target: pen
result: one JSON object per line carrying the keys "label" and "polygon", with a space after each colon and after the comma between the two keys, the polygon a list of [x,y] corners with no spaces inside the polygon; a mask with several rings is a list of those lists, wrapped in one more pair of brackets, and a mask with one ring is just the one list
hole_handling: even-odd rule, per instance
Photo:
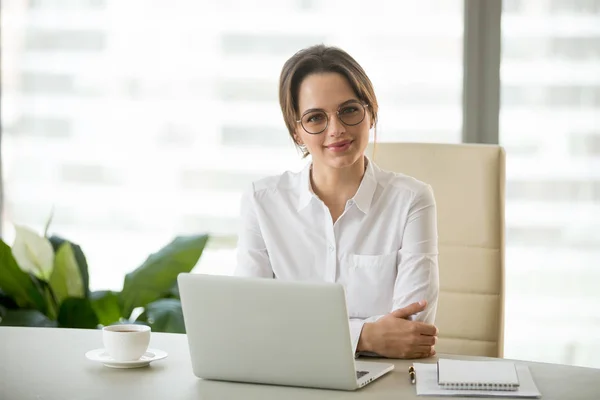
{"label": "pen", "polygon": [[416,374],[415,370],[413,366],[410,366],[408,371],[409,373],[409,377],[412,385],[416,383]]}

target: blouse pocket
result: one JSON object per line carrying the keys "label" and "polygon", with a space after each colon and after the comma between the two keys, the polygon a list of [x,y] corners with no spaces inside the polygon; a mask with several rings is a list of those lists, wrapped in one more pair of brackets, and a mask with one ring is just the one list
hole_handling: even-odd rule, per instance
{"label": "blouse pocket", "polygon": [[385,314],[390,312],[393,302],[393,298],[394,288],[397,270],[397,252],[381,255],[365,255],[349,254],[348,264],[347,299],[349,313],[351,317],[365,318],[377,315]]}

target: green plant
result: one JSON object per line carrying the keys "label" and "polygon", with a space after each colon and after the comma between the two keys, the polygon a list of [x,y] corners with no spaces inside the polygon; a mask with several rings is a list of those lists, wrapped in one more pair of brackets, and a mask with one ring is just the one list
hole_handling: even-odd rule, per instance
{"label": "green plant", "polygon": [[40,235],[25,227],[17,226],[15,239],[12,249],[0,239],[0,326],[30,326],[84,328],[94,328],[122,322],[147,323],[154,331],[186,333],[177,286],[177,275],[182,272],[190,272],[198,261],[208,240],[208,235],[179,236],[156,253],[150,255],[142,265],[126,275],[122,291],[100,291],[90,292],[87,261],[81,247],[61,237]]}

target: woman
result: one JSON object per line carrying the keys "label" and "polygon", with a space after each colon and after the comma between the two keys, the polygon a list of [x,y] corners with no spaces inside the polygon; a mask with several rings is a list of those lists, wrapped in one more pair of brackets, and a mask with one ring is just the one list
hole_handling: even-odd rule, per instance
{"label": "woman", "polygon": [[237,275],[291,280],[340,282],[345,288],[354,351],[396,358],[423,358],[435,354],[434,346],[437,338],[437,328],[433,326],[439,293],[436,209],[431,187],[406,175],[383,171],[365,156],[370,130],[376,126],[378,105],[371,82],[362,68],[350,55],[337,48],[319,45],[299,51],[285,63],[280,77],[279,100],[289,134],[305,156],[311,155],[312,163],[299,173],[287,173],[255,182],[242,199],[242,226],[239,237]]}

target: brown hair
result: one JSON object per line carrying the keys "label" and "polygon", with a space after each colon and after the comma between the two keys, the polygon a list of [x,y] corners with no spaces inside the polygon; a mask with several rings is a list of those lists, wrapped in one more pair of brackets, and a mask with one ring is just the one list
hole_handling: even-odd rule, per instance
{"label": "brown hair", "polygon": [[326,46],[321,44],[306,48],[299,51],[286,61],[282,69],[279,84],[279,100],[285,123],[292,139],[300,149],[305,157],[310,153],[297,143],[294,135],[299,117],[298,100],[298,93],[300,85],[305,78],[311,74],[332,72],[337,73],[346,78],[358,99],[368,105],[368,110],[371,116],[373,127],[377,121],[378,104],[372,83],[363,69],[348,53],[336,47]]}

